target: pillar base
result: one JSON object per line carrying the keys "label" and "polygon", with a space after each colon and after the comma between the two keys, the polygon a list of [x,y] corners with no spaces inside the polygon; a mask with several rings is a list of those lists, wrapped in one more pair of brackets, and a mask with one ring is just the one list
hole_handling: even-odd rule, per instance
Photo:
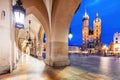
{"label": "pillar base", "polygon": [[46,54],[46,58],[45,63],[48,65],[56,67],[60,67],[69,65],[70,63],[68,56],[68,44],[63,42],[51,42],[47,44],[45,45],[47,45],[47,49],[48,49]]}
{"label": "pillar base", "polygon": [[0,66],[0,74],[3,74],[10,73],[10,69],[9,65],[4,65],[6,66]]}
{"label": "pillar base", "polygon": [[67,66],[71,63],[70,62],[69,60],[59,61],[55,61],[45,60],[45,63],[50,66],[55,67],[62,67]]}

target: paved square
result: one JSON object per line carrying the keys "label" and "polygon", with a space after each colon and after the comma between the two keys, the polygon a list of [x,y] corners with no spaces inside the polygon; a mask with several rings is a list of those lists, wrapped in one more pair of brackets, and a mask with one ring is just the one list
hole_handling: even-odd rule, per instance
{"label": "paved square", "polygon": [[0,75],[0,80],[120,80],[120,60],[115,60],[115,58],[113,57],[109,57],[91,56],[81,56],[78,54],[72,54],[68,56],[71,62],[71,65],[64,68],[56,69],[50,67],[46,65],[45,64],[42,60],[39,60],[25,54],[23,60],[19,60],[21,61],[18,63],[18,68],[15,70],[10,74],[8,74]]}

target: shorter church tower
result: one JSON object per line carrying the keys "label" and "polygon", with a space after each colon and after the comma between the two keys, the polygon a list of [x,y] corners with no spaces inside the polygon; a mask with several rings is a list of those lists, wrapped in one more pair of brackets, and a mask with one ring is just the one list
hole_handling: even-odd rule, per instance
{"label": "shorter church tower", "polygon": [[94,21],[93,22],[94,30],[93,28],[94,34],[94,40],[95,46],[99,44],[100,42],[101,44],[101,19],[99,17],[98,13],[96,13],[96,17]]}

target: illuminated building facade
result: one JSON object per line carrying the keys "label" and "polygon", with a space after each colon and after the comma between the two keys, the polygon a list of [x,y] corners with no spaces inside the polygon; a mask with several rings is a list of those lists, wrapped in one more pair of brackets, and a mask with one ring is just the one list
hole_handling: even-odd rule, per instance
{"label": "illuminated building facade", "polygon": [[90,29],[89,26],[89,16],[85,10],[85,13],[83,17],[83,21],[82,19],[83,23],[82,30],[82,50],[91,50],[89,51],[93,50],[97,50],[100,49],[101,45],[101,18],[100,20],[99,16],[97,12],[96,17],[94,21],[93,22],[93,29]]}
{"label": "illuminated building facade", "polygon": [[114,35],[114,39],[113,37],[114,43],[114,53],[120,53],[120,33],[116,32]]}

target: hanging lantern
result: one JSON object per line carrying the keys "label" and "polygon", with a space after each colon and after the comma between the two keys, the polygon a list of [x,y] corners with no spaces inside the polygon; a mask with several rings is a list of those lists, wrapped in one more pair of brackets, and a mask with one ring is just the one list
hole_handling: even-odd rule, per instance
{"label": "hanging lantern", "polygon": [[32,42],[31,38],[29,36],[28,43],[29,44],[33,43]]}
{"label": "hanging lantern", "polygon": [[26,10],[23,8],[21,0],[17,0],[15,5],[13,7],[13,11],[15,24],[17,28],[22,29],[20,28],[24,28],[25,17],[26,15]]}

